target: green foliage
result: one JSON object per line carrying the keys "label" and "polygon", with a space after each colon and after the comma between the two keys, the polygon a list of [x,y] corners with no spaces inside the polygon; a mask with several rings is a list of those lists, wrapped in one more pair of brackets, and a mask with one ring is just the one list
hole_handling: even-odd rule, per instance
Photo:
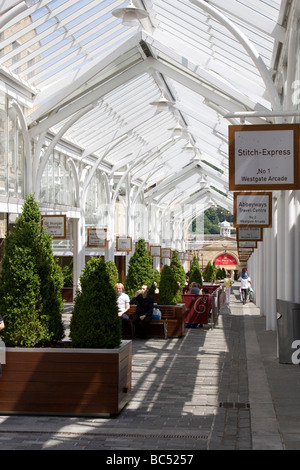
{"label": "green foliage", "polygon": [[106,263],[106,268],[109,278],[110,283],[112,286],[114,288],[116,284],[120,282],[119,279],[119,274],[116,266],[115,263],[109,260]]}
{"label": "green foliage", "polygon": [[214,280],[214,270],[212,265],[210,261],[209,261],[206,266],[203,272],[203,277],[206,282],[210,282],[213,278]]}
{"label": "green foliage", "polygon": [[[204,213],[204,234],[220,234],[220,228],[218,224],[221,222],[223,222],[225,217],[228,222],[233,222],[233,215],[229,212],[221,208],[208,208]],[[192,231],[196,233],[196,227],[201,227],[201,223],[195,219],[192,223]],[[200,217],[203,218],[202,214]]]}
{"label": "green foliage", "polygon": [[2,334],[3,339],[7,346],[31,347],[50,344],[61,340],[65,334],[62,320],[63,303],[61,295],[61,289],[63,285],[63,278],[61,270],[57,263],[52,250],[51,237],[46,233],[41,225],[41,216],[38,205],[34,200],[34,196],[30,195],[25,200],[22,213],[17,219],[16,226],[7,236],[0,280],[0,311],[5,323],[5,329]]}
{"label": "green foliage", "polygon": [[156,269],[155,271],[154,269],[153,278],[153,282],[157,282],[156,283],[159,288],[160,283],[160,280],[161,276],[160,272]]}
{"label": "green foliage", "polygon": [[81,291],[77,291],[74,302],[74,308],[70,325],[70,336],[74,347],[85,348],[110,348],[119,347],[121,340],[121,324],[118,313],[115,290],[111,284],[105,263],[101,258],[92,258],[86,265],[80,278]]}
{"label": "green foliage", "polygon": [[226,272],[224,268],[218,267],[216,273],[216,279],[219,280],[224,279],[226,276]]}
{"label": "green foliage", "polygon": [[153,281],[153,266],[152,257],[148,253],[144,239],[140,239],[137,243],[134,253],[130,259],[128,269],[128,271],[125,282],[125,291],[129,296],[130,298],[135,295],[136,291],[141,288],[142,284],[147,284],[151,288]]}
{"label": "green foliage", "polygon": [[73,261],[68,265],[67,265],[62,268],[63,282],[63,287],[73,287]]}
{"label": "green foliage", "polygon": [[180,286],[176,280],[174,275],[174,271],[172,270],[171,266],[165,265],[162,270],[161,275],[159,291],[159,299],[158,303],[162,305],[175,305],[182,300]]}
{"label": "green foliage", "polygon": [[177,251],[175,249],[172,253],[172,259],[170,264],[171,270],[172,268],[174,278],[178,284],[182,287],[184,287],[185,286],[186,274],[184,269],[179,260]]}
{"label": "green foliage", "polygon": [[149,294],[152,295],[154,295],[156,287],[159,287],[160,281],[160,277],[161,277],[160,273],[156,268],[153,273],[153,281],[151,286],[149,290]]}
{"label": "green foliage", "polygon": [[202,275],[201,270],[199,264],[198,258],[195,256],[194,256],[190,267],[189,278],[189,282],[195,282],[202,286]]}
{"label": "green foliage", "polygon": [[205,211],[204,216],[204,233],[207,234],[219,234],[220,232],[220,228],[218,224],[222,222],[223,222],[225,217],[228,222],[232,222],[233,220],[233,215],[223,209],[218,208],[216,209],[210,208]]}

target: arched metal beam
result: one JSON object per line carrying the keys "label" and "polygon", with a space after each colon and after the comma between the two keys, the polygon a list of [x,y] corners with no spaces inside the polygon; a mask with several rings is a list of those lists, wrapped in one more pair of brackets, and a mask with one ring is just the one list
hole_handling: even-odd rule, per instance
{"label": "arched metal beam", "polygon": [[242,31],[234,25],[234,23],[228,19],[228,18],[215,8],[206,1],[202,0],[188,0],[193,4],[212,16],[216,19],[228,29],[231,33],[240,43],[242,45],[253,61],[263,80],[265,84],[273,109],[280,110],[281,106],[279,96],[274,83],[268,70],[265,64],[257,50]]}

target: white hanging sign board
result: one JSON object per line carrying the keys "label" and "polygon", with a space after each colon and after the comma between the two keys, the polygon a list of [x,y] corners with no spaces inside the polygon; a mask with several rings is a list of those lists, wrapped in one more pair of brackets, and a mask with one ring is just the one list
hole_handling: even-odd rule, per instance
{"label": "white hanging sign board", "polygon": [[132,251],[132,237],[128,236],[117,236],[116,239],[116,251],[123,251],[128,252]]}
{"label": "white hanging sign board", "polygon": [[169,248],[161,248],[161,257],[164,258],[171,258],[171,249]]}
{"label": "white hanging sign board", "polygon": [[54,239],[65,239],[66,237],[66,215],[42,215],[42,225],[49,235]]}
{"label": "white hanging sign board", "polygon": [[300,189],[299,166],[299,124],[282,124],[270,125],[251,125],[229,126],[229,190],[277,190]]}
{"label": "white hanging sign board", "polygon": [[237,239],[237,243],[238,249],[243,248],[257,248],[257,241],[252,241],[248,240],[246,241],[238,241]]}
{"label": "white hanging sign board", "polygon": [[233,224],[235,227],[246,226],[263,227],[267,228],[272,226],[272,192],[236,192],[234,195],[234,203]]}
{"label": "white hanging sign board", "polygon": [[87,246],[90,247],[106,247],[107,245],[107,229],[94,228],[91,228],[87,229]]}
{"label": "white hanging sign board", "polygon": [[150,245],[150,256],[156,257],[160,257],[161,255],[161,246]]}
{"label": "white hanging sign board", "polygon": [[251,240],[262,241],[263,237],[262,229],[259,227],[240,227],[238,228],[237,229],[237,234],[236,238],[238,243],[241,240],[247,240],[245,241]]}

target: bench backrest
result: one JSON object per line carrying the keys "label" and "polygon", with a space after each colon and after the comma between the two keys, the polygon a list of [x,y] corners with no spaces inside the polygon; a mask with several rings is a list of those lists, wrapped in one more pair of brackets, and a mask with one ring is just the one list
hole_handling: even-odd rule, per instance
{"label": "bench backrest", "polygon": [[[161,320],[169,320],[174,319],[176,318],[175,313],[175,307],[173,306],[158,305],[157,307],[161,312]],[[128,312],[127,311],[128,315],[132,315],[135,313],[136,309],[136,305],[131,305]]]}

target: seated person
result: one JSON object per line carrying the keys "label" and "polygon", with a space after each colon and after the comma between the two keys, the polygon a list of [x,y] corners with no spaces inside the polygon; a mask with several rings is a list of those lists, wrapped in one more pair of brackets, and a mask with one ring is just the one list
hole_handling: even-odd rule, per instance
{"label": "seated person", "polygon": [[192,282],[190,285],[190,289],[188,293],[191,294],[201,294],[201,289],[199,284],[195,282]]}
{"label": "seated person", "polygon": [[140,335],[141,338],[146,338],[147,334],[148,326],[151,320],[153,311],[153,300],[152,296],[148,292],[149,289],[147,285],[143,285],[141,289],[137,291],[135,296],[130,300],[130,304],[136,304],[137,306],[136,311],[134,315],[133,321],[135,328],[136,333]]}
{"label": "seated person", "polygon": [[115,286],[116,293],[117,295],[118,315],[121,319],[122,323],[122,330],[124,330],[124,328],[129,319],[129,317],[127,313],[125,313],[129,310],[130,306],[130,300],[128,295],[124,293],[124,288],[123,284],[119,283],[118,282]]}

